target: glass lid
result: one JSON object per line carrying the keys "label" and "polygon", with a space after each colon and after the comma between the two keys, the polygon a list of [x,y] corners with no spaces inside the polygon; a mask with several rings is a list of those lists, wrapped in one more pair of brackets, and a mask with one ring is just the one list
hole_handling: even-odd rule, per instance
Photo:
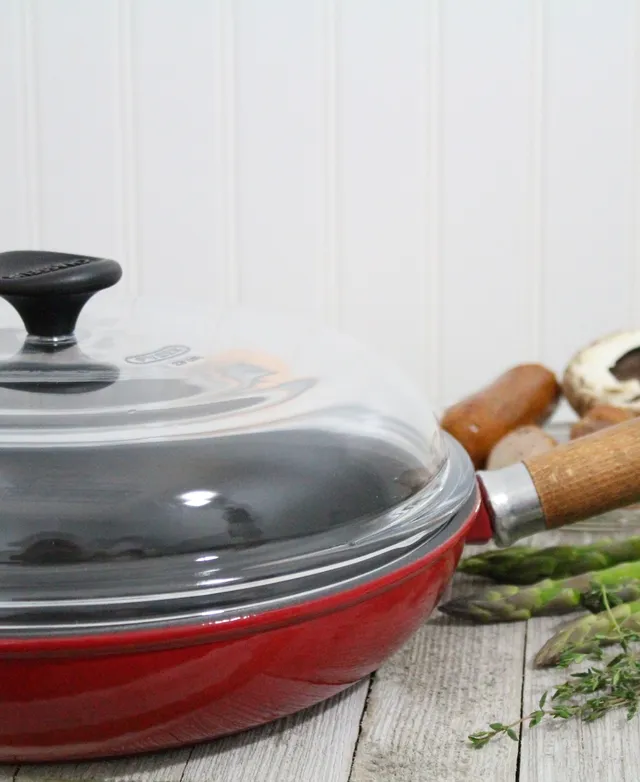
{"label": "glass lid", "polygon": [[272,316],[240,311],[218,314],[170,302],[143,299],[117,306],[100,292],[121,280],[122,270],[114,260],[59,253],[27,251],[0,253],[0,378],[0,630],[78,629],[172,620],[179,616],[298,599],[389,567],[431,542],[475,495],[475,480],[468,460],[440,429],[424,398],[396,370],[345,337]]}

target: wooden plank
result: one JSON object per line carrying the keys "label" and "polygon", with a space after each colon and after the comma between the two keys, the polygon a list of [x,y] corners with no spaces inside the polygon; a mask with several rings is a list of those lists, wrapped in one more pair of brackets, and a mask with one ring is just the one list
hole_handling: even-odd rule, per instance
{"label": "wooden plank", "polygon": [[[587,779],[602,782],[636,782],[640,765],[640,723],[637,718],[631,722],[626,721],[625,714],[621,711],[590,725],[574,721],[563,721],[553,724],[542,724],[531,730],[525,727],[522,734],[520,782],[531,782],[561,780],[565,782],[582,782]],[[540,670],[533,669],[533,658],[538,650],[567,619],[557,618],[542,618],[530,623],[527,644],[527,665],[525,674],[523,714],[536,709],[541,693],[566,679],[565,672],[556,669]]]}
{"label": "wooden plank", "polygon": [[143,755],[120,759],[71,764],[31,765],[21,767],[15,777],[15,782],[160,782],[180,782],[184,773],[191,749]]}
{"label": "wooden plank", "polygon": [[[379,670],[372,687],[354,763],[351,782],[380,782],[393,779],[397,782],[422,782],[433,779],[439,782],[458,782],[462,779],[490,779],[494,782],[513,782],[516,774],[518,747],[515,742],[500,742],[479,752],[468,747],[467,736],[495,713],[519,714],[525,637],[525,624],[478,626],[463,624],[436,614],[395,657]],[[455,582],[453,592],[458,595],[476,585],[472,580],[458,577]]]}
{"label": "wooden plank", "polygon": [[[567,618],[537,619],[527,624],[474,626],[440,618],[436,614],[399,654],[378,672],[371,692],[354,763],[351,782],[378,782],[391,778],[407,782],[427,779],[458,780],[467,776],[473,779],[515,780],[518,745],[510,740],[500,741],[477,752],[467,748],[465,739],[468,734],[494,720],[516,719],[520,716],[526,630],[528,634],[529,659],[549,635],[553,624],[561,624]],[[568,754],[565,742],[575,738],[559,732],[552,750],[541,739],[542,731],[524,734],[522,775],[527,761],[529,776],[521,776],[522,781],[562,779],[566,782],[588,778],[628,780],[636,777],[596,775],[592,760],[593,774],[583,774],[590,766],[581,767],[582,777],[563,767],[564,776],[556,775],[556,756]],[[591,520],[589,527],[609,537],[625,537],[640,530],[640,514],[626,509]],[[577,544],[591,542],[596,537],[584,528],[540,535],[522,543],[545,546],[563,543]],[[533,708],[545,686],[543,674],[529,669],[525,672],[526,709]],[[457,577],[449,594],[469,592],[483,582]],[[593,757],[610,745],[606,733],[591,742]],[[465,556],[479,549],[468,547]],[[627,727],[627,739],[635,728]],[[619,771],[624,760],[613,766]],[[538,741],[534,748],[526,742]],[[524,759],[527,746],[530,754]],[[603,756],[609,758],[609,748]]]}
{"label": "wooden plank", "polygon": [[181,782],[225,782],[229,780],[236,782],[339,782],[347,782],[367,694],[368,682],[363,681],[343,694],[310,710],[253,731],[224,739],[217,743],[195,748]]}
{"label": "wooden plank", "polygon": [[[596,779],[600,782],[636,782],[640,765],[640,723],[638,719],[627,722],[622,710],[590,725],[574,721],[564,721],[553,724],[541,724],[532,730],[525,728],[522,734],[520,775],[519,782],[536,782],[540,780],[571,782],[582,782],[587,779]],[[565,672],[556,669],[538,670],[533,667],[533,657],[555,631],[573,617],[536,618],[528,623],[523,699],[523,714],[536,709],[541,693],[566,679]],[[537,545],[553,545],[558,543],[581,544],[593,541],[597,536],[589,533],[572,530],[554,535],[540,535],[532,540]],[[626,523],[615,531],[612,527],[606,530],[607,537],[623,537],[640,532],[640,513],[636,511],[620,512],[620,518]],[[495,713],[495,719],[509,719],[509,714]]]}

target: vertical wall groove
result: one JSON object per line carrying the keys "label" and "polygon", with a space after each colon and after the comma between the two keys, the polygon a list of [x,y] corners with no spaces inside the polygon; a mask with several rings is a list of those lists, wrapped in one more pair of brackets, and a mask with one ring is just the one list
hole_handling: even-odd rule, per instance
{"label": "vertical wall groove", "polygon": [[[433,404],[441,408],[506,363],[537,358],[559,370],[574,350],[599,334],[640,320],[640,2],[565,4],[534,0],[519,5],[500,0],[470,14],[471,5],[440,0],[405,0],[395,5],[336,0],[280,0],[268,11],[260,0],[195,0],[183,3],[101,2],[98,15],[74,13],[80,2],[54,5],[32,0],[6,0],[12,30],[4,31],[5,71],[3,211],[5,243],[47,247],[79,238],[89,246],[111,248],[113,231],[126,272],[123,293],[172,291],[170,270],[188,232],[191,249],[184,261],[183,292],[190,294],[189,274],[212,280],[217,304],[258,301],[261,306],[312,312],[381,350],[419,377]],[[99,115],[77,126],[67,118],[93,94],[101,107]],[[469,338],[474,326],[483,333],[470,356]],[[498,285],[513,291],[505,306]],[[72,46],[74,39],[101,45]]]}
{"label": "vertical wall groove", "polygon": [[429,329],[430,289],[429,218],[429,183],[430,179],[429,140],[430,95],[429,90],[430,68],[429,3],[421,3],[420,8],[419,28],[420,34],[420,71],[421,87],[419,97],[419,126],[423,141],[418,150],[417,168],[420,184],[420,209],[422,217],[420,234],[417,238],[417,261],[415,271],[419,317],[421,318],[421,336],[426,342],[425,349],[416,357],[418,381],[426,392],[430,394],[430,379],[432,374],[431,357],[428,352]]}
{"label": "vertical wall groove", "polygon": [[543,204],[544,150],[544,127],[545,105],[544,91],[545,77],[545,0],[532,0],[532,91],[531,154],[530,160],[531,170],[531,234],[530,239],[531,257],[530,262],[531,280],[532,328],[532,356],[539,362],[542,358],[542,332],[544,276],[544,208]]}
{"label": "vertical wall groove", "polygon": [[628,327],[640,328],[640,162],[640,0],[635,0],[634,5],[633,53],[632,64],[633,72],[631,77],[632,89],[632,124],[634,143],[634,154],[633,205],[633,223],[631,257],[631,278],[629,288],[629,304]]}
{"label": "vertical wall groove", "polygon": [[118,192],[121,200],[120,209],[120,252],[126,265],[126,276],[129,294],[135,296],[142,292],[144,285],[142,277],[142,260],[138,221],[138,168],[136,114],[134,103],[134,86],[132,54],[133,50],[132,31],[132,7],[131,0],[118,0],[118,29],[116,38],[118,50],[118,92],[119,96],[118,115],[118,137],[120,167]]}
{"label": "vertical wall groove", "polygon": [[29,243],[32,248],[40,248],[42,239],[42,203],[40,182],[41,178],[40,143],[40,125],[38,115],[38,98],[37,53],[34,38],[34,20],[35,10],[32,0],[23,0],[18,6],[21,13],[22,45],[22,71],[23,75],[22,92],[22,120],[24,152],[24,164],[26,188],[27,233]]}
{"label": "vertical wall groove", "polygon": [[339,267],[341,256],[339,236],[340,210],[338,127],[338,16],[337,0],[325,0],[324,35],[325,86],[324,105],[325,130],[324,145],[325,154],[323,162],[324,176],[324,194],[323,203],[325,239],[318,255],[318,261],[321,289],[324,293],[325,318],[328,324],[337,329],[340,325],[341,303],[339,277]]}
{"label": "vertical wall groove", "polygon": [[235,247],[236,227],[236,161],[234,140],[235,128],[235,102],[234,29],[232,4],[227,0],[216,0],[215,5],[214,21],[215,29],[214,44],[217,54],[215,91],[216,97],[216,167],[220,180],[216,185],[216,258],[220,266],[223,288],[220,304],[235,305],[239,297],[239,272]]}
{"label": "vertical wall groove", "polygon": [[428,7],[428,99],[427,161],[427,203],[425,226],[428,232],[427,247],[429,275],[424,284],[429,286],[428,305],[424,307],[428,354],[426,386],[433,406],[439,409],[443,404],[442,393],[444,368],[442,342],[442,309],[443,293],[442,266],[443,262],[442,225],[442,27],[442,11],[441,0],[430,0]]}
{"label": "vertical wall groove", "polygon": [[224,182],[221,195],[223,200],[222,218],[223,234],[220,262],[224,265],[226,286],[225,297],[227,304],[234,305],[241,300],[241,277],[237,254],[237,210],[238,188],[236,144],[236,68],[234,0],[219,0],[218,8],[219,12],[218,26],[219,34],[217,42],[219,54],[219,71],[221,82],[219,91],[220,101],[218,108],[221,125],[221,147],[222,159],[220,169],[223,173]]}

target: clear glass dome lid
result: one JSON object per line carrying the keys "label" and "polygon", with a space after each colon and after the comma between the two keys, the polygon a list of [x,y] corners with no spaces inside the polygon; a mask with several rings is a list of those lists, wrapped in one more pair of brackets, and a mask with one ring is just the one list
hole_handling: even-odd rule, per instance
{"label": "clear glass dome lid", "polygon": [[274,585],[303,572],[347,562],[440,528],[472,493],[473,475],[439,427],[424,398],[393,368],[347,338],[276,317],[238,311],[219,316],[187,306],[142,299],[110,309],[100,304],[101,291],[120,282],[122,268],[112,260],[50,252],[0,253],[0,340],[0,508],[4,519],[0,534],[0,598],[0,620],[36,604],[56,613],[77,595],[79,583],[95,603],[140,598],[147,606],[154,596],[173,594],[214,597],[257,581]]}

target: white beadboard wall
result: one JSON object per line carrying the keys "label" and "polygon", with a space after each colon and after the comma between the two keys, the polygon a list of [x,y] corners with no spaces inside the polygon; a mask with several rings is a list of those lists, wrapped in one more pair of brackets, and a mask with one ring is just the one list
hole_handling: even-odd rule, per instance
{"label": "white beadboard wall", "polygon": [[0,250],[31,247],[107,255],[123,262],[129,293],[170,292],[205,300],[214,308],[237,302],[301,314],[353,334],[402,366],[440,409],[516,362],[541,360],[560,372],[575,349],[607,332],[640,324],[640,0],[41,0],[0,0]]}

